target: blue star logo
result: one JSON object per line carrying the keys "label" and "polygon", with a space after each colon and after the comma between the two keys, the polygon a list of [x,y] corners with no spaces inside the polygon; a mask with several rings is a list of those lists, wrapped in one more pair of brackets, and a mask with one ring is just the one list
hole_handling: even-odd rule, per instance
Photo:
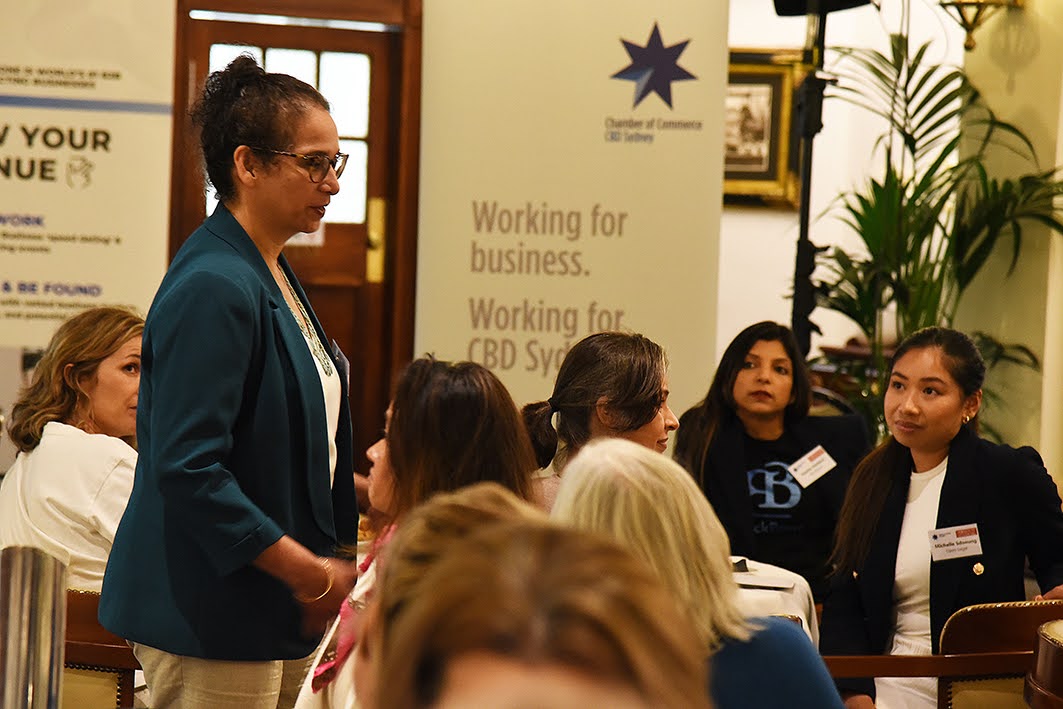
{"label": "blue star logo", "polygon": [[655,23],[646,46],[642,47],[626,40],[621,40],[631,60],[631,64],[610,77],[635,82],[634,107],[652,93],[656,93],[671,109],[671,82],[697,79],[694,75],[678,65],[678,59],[689,43],[690,39],[668,47],[664,46],[657,23]]}

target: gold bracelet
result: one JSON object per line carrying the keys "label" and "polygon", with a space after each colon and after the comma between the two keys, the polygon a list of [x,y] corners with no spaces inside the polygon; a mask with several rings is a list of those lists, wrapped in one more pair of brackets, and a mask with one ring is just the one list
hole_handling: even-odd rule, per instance
{"label": "gold bracelet", "polygon": [[323,598],[332,590],[334,583],[334,578],[331,563],[329,558],[326,557],[321,559],[321,564],[327,575],[327,585],[324,591],[319,595],[313,598],[303,597],[297,594],[293,594],[294,598],[299,602],[305,604],[313,603]]}

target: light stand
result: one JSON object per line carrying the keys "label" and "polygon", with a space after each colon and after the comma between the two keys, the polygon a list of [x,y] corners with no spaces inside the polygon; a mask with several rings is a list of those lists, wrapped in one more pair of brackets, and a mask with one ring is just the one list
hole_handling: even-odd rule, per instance
{"label": "light stand", "polygon": [[803,356],[810,351],[811,331],[821,332],[808,318],[815,307],[814,290],[811,279],[815,266],[815,256],[822,248],[812,244],[809,237],[812,159],[814,138],[822,129],[822,108],[826,84],[830,81],[822,73],[825,45],[825,26],[827,13],[820,10],[820,1],[812,0],[808,5],[808,34],[806,40],[806,64],[813,66],[797,91],[797,104],[801,139],[799,227],[793,286],[792,329]]}

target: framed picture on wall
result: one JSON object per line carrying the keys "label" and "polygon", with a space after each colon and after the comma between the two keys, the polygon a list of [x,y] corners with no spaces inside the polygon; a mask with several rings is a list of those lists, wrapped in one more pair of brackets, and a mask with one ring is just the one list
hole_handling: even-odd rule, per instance
{"label": "framed picture on wall", "polygon": [[799,198],[798,159],[799,142],[794,136],[794,94],[805,73],[800,50],[731,50],[728,83],[725,101],[724,196],[732,201],[773,203],[797,207]]}

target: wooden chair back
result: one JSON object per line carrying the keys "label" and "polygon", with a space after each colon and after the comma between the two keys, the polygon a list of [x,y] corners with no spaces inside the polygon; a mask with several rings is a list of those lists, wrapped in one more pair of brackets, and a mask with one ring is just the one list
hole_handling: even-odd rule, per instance
{"label": "wooden chair back", "polygon": [[133,707],[134,672],[140,667],[127,642],[104,629],[98,622],[99,593],[72,589],[67,591],[67,620],[64,669],[62,683],[62,709],[85,707]]}
{"label": "wooden chair back", "polygon": [[1063,709],[1063,620],[1054,620],[1042,625],[1038,631],[1038,644],[1035,653],[1034,667],[1027,676],[1025,682],[1025,700],[1032,709]]}
{"label": "wooden chair back", "polygon": [[[949,618],[942,631],[939,648],[943,654],[965,654],[981,652],[1018,651],[1031,652],[1037,647],[1038,627],[1050,620],[1063,618],[1063,601],[1030,601],[975,605],[960,609]],[[1027,670],[1000,670],[984,676],[968,677],[945,675],[939,680],[939,705],[954,709],[1025,709],[1024,680]]]}
{"label": "wooden chair back", "polygon": [[1032,668],[1037,627],[1051,618],[1063,618],[1063,601],[992,603],[958,610],[946,623],[941,640],[941,654],[928,656],[881,655],[875,656],[825,656],[824,660],[834,678],[871,677],[939,677],[938,709],[984,709],[1025,708],[1022,677]]}

